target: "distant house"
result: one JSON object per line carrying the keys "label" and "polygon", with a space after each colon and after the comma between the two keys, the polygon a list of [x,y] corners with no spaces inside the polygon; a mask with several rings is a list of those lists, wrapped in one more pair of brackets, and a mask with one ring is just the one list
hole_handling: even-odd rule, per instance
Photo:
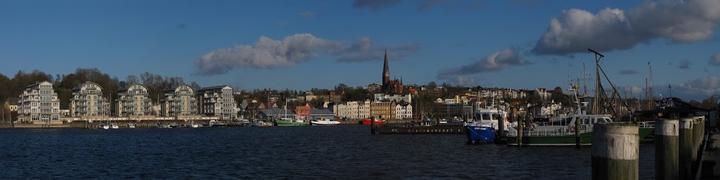
{"label": "distant house", "polygon": [[305,120],[309,118],[310,118],[312,107],[308,104],[306,104],[302,106],[296,106],[295,110],[296,118],[299,119]]}

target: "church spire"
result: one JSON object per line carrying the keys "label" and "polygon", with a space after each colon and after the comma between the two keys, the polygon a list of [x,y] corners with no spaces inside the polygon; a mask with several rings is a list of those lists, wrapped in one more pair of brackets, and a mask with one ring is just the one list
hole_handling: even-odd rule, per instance
{"label": "church spire", "polygon": [[388,87],[390,79],[390,74],[388,62],[388,57],[387,50],[385,50],[384,58],[384,62],[382,78],[382,83],[383,89],[389,88]]}

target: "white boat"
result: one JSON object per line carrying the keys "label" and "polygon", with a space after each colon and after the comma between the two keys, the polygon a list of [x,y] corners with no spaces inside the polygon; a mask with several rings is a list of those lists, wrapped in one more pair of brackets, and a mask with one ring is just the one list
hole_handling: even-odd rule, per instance
{"label": "white boat", "polygon": [[496,108],[481,108],[477,110],[476,111],[476,115],[475,120],[470,122],[471,123],[475,122],[483,124],[488,125],[494,129],[499,131],[499,120],[503,120],[504,122],[504,128],[507,132],[509,124],[507,116],[507,112],[504,111]]}
{"label": "white boat", "polygon": [[337,125],[341,123],[338,121],[333,120],[325,118],[323,118],[319,120],[315,120],[311,121],[312,125],[316,125],[320,126],[325,125],[325,126],[330,125]]}
{"label": "white boat", "polygon": [[103,129],[107,129],[105,130],[110,129],[110,126],[108,125],[101,125],[102,130]]}
{"label": "white boat", "polygon": [[129,126],[127,127],[132,128],[136,128],[136,125],[132,123],[131,123],[127,125]]}
{"label": "white boat", "polygon": [[119,126],[116,124],[112,124],[111,127],[113,129],[119,129]]}
{"label": "white boat", "polygon": [[200,124],[192,124],[191,127],[194,128],[199,128],[200,126]]}

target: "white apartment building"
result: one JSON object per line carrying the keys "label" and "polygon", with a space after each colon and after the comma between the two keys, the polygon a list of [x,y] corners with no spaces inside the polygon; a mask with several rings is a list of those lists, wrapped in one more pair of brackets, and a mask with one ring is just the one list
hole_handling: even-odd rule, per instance
{"label": "white apartment building", "polygon": [[138,116],[148,116],[152,114],[153,110],[153,106],[147,90],[143,85],[133,84],[128,89],[122,90],[118,93],[118,97],[116,107],[116,112],[117,116],[121,117]]}
{"label": "white apartment building", "polygon": [[39,123],[50,123],[53,121],[60,122],[60,104],[57,93],[54,91],[52,83],[46,81],[33,84],[28,86],[19,97],[18,118],[19,121],[25,123],[30,123],[34,122]]}
{"label": "white apartment building", "polygon": [[69,112],[70,116],[75,117],[87,117],[110,116],[110,104],[107,100],[103,95],[101,87],[95,83],[91,82],[85,82],[73,90],[71,102]]}
{"label": "white apartment building", "polygon": [[233,95],[233,90],[230,86],[225,85],[221,86],[216,86],[203,88],[197,91],[197,95],[199,103],[199,113],[208,116],[212,116],[219,117],[223,120],[231,120],[236,118],[238,109],[235,101]]}
{"label": "white apartment building", "polygon": [[181,85],[172,90],[166,91],[164,95],[163,103],[161,109],[161,114],[166,117],[191,116],[197,114],[198,110],[198,105],[197,100],[195,96],[194,90],[189,86],[185,85]]}

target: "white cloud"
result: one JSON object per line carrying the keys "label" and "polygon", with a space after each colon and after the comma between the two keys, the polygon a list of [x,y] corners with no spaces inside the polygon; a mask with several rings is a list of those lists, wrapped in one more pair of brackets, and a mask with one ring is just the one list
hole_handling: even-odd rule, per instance
{"label": "white cloud", "polygon": [[[318,56],[323,55],[329,55],[338,57],[340,62],[345,62],[375,60],[381,60],[382,55],[378,56],[378,53],[385,49],[393,50],[397,49],[402,56],[398,56],[399,59],[413,52],[417,47],[410,49],[406,49],[390,47],[384,48],[372,46],[372,41],[368,38],[363,38],[358,42],[349,44],[343,42],[325,39],[317,37],[311,34],[295,34],[286,37],[281,40],[276,40],[263,36],[253,45],[238,45],[234,47],[214,50],[200,57],[195,63],[197,65],[200,74],[208,75],[225,73],[236,68],[253,68],[266,69],[282,67],[290,67]],[[406,47],[404,45],[396,47]]]}
{"label": "white cloud", "polygon": [[701,78],[689,81],[680,85],[680,91],[683,91],[683,93],[705,95],[705,96],[716,95],[720,94],[720,76],[716,76],[708,76]]}
{"label": "white cloud", "polygon": [[468,75],[487,72],[500,70],[508,66],[518,66],[530,64],[522,58],[514,49],[504,49],[472,63],[455,68],[449,69],[442,71],[438,74],[438,79],[450,79],[459,76]]}
{"label": "white cloud", "polygon": [[577,9],[564,10],[560,17],[552,19],[547,30],[537,42],[533,50],[536,54],[545,54],[564,55],[583,52],[588,48],[605,51],[629,49],[640,43],[645,43],[655,39],[667,39],[676,43],[690,43],[708,39],[712,36],[714,29],[720,21],[720,0],[688,0],[686,1],[647,1],[632,10],[626,11],[619,9],[608,8],[601,10],[596,14],[583,10]]}

